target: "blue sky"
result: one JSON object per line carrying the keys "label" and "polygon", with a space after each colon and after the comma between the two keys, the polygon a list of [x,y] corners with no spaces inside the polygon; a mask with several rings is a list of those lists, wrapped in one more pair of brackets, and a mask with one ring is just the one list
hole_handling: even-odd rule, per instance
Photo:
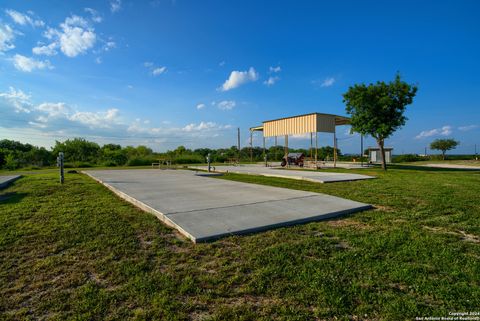
{"label": "blue sky", "polygon": [[[419,90],[413,104],[407,108],[408,123],[386,142],[398,153],[422,153],[433,139],[452,137],[462,142],[457,153],[473,153],[475,143],[480,151],[480,112],[478,96],[480,92],[480,1],[192,1],[179,0],[135,1],[129,0],[63,1],[4,1],[0,5],[0,137],[51,147],[55,141],[78,136],[99,142],[132,145],[145,144],[160,152],[184,144],[187,148],[208,147],[228,147],[236,144],[236,127],[242,128],[242,146],[248,142],[248,128],[270,119],[314,112],[346,114],[341,95],[353,84],[389,80],[399,71],[406,82],[418,84]],[[344,152],[359,152],[359,137],[348,133],[348,128],[338,128],[339,146]],[[298,137],[289,142],[291,146],[302,147],[309,145],[309,139]],[[332,144],[332,135],[320,134],[320,145]],[[376,144],[370,137],[365,145]],[[254,143],[261,144],[259,135]]]}

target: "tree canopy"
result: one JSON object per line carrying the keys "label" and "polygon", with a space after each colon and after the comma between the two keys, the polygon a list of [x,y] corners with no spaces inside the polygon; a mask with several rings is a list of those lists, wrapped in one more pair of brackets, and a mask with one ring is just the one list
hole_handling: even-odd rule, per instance
{"label": "tree canopy", "polygon": [[386,170],[385,154],[383,142],[406,123],[407,118],[404,114],[407,105],[412,103],[417,91],[417,86],[409,84],[401,80],[400,74],[397,73],[394,80],[390,82],[379,81],[375,84],[359,84],[349,87],[348,91],[343,95],[343,101],[346,105],[346,111],[351,117],[351,121],[352,131],[375,138],[382,153],[382,168]]}
{"label": "tree canopy", "polygon": [[456,148],[459,144],[459,142],[454,140],[455,139],[435,139],[430,145],[430,149],[435,150],[440,150],[442,153],[442,157],[445,161],[445,157],[446,151]]}

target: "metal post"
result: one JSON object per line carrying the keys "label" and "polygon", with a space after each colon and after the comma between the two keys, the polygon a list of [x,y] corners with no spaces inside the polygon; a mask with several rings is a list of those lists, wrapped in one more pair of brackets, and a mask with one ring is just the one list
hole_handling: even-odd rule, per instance
{"label": "metal post", "polygon": [[208,153],[206,158],[208,166],[208,172],[211,172],[211,155],[212,154]]}
{"label": "metal post", "polygon": [[240,146],[241,148],[240,143],[240,128],[237,128],[237,136],[238,152],[238,158],[237,162],[240,163]]}
{"label": "metal post", "polygon": [[57,158],[57,166],[59,167],[60,171],[60,183],[63,184],[64,182],[64,154],[63,152],[59,152],[59,154]]}
{"label": "metal post", "polygon": [[250,147],[250,154],[251,162],[253,162],[253,131],[251,132]]}
{"label": "metal post", "polygon": [[277,140],[277,136],[275,136],[275,162],[277,159],[277,145],[278,147]]}
{"label": "metal post", "polygon": [[285,157],[287,164],[286,162],[286,167],[289,167],[288,160],[288,135],[285,135],[285,153],[284,157]]}
{"label": "metal post", "polygon": [[334,131],[334,156],[333,154],[334,158],[334,168],[336,168],[337,156],[337,146],[336,131]]}
{"label": "metal post", "polygon": [[315,166],[317,170],[318,168],[318,162],[317,164],[318,158],[318,132],[315,132]]}
{"label": "metal post", "polygon": [[265,167],[267,167],[267,160],[266,147],[265,136],[263,136],[263,156],[265,163]]}
{"label": "metal post", "polygon": [[363,153],[364,155],[363,146],[363,135],[361,135],[361,151],[360,155],[361,163],[361,167],[363,167]]}
{"label": "metal post", "polygon": [[310,132],[310,160],[313,156],[313,134],[314,133]]}

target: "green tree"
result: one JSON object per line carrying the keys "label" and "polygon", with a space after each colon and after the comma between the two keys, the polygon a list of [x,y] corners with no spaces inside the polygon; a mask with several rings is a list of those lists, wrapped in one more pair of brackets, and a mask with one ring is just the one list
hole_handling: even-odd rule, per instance
{"label": "green tree", "polygon": [[10,170],[14,170],[19,167],[19,163],[17,159],[15,157],[13,153],[11,153],[7,155],[5,159],[5,167]]}
{"label": "green tree", "polygon": [[351,115],[351,124],[353,132],[357,132],[363,135],[369,135],[376,139],[378,145],[381,151],[382,159],[382,169],[386,170],[384,143],[387,138],[404,125],[407,119],[404,115],[407,105],[412,103],[417,91],[417,87],[402,81],[398,73],[394,80],[388,83],[379,80],[376,84],[357,84],[349,88],[347,92],[343,95],[343,101],[346,105],[346,110],[347,114]]}
{"label": "green tree", "polygon": [[66,161],[78,161],[85,162],[83,161],[98,162],[100,148],[98,144],[93,142],[90,142],[82,138],[75,138],[73,139],[69,139],[63,142],[56,141],[56,143],[52,151],[55,157],[60,152],[64,152]]}
{"label": "green tree", "polygon": [[442,157],[444,161],[445,159],[445,155],[448,150],[454,149],[460,144],[459,142],[454,140],[455,139],[438,139],[433,141],[430,145],[430,149],[435,150],[440,150],[442,153]]}

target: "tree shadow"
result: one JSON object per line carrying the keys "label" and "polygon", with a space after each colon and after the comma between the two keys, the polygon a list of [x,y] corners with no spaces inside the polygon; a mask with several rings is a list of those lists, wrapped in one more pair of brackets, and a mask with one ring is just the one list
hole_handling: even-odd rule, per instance
{"label": "tree shadow", "polygon": [[25,193],[9,192],[11,193],[1,193],[0,196],[0,207],[1,205],[10,204],[14,204],[18,203],[29,194]]}

